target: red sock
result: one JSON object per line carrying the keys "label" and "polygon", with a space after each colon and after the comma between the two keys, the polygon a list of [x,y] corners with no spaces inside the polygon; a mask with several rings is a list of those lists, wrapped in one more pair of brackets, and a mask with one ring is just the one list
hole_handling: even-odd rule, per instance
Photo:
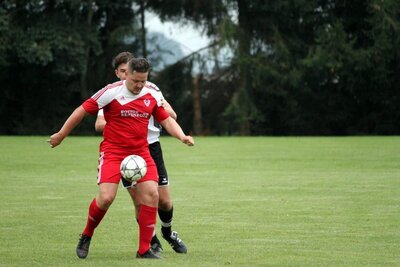
{"label": "red sock", "polygon": [[157,208],[144,205],[141,205],[139,213],[139,249],[138,251],[140,255],[142,255],[147,252],[150,248],[150,244],[153,234],[155,228],[157,212]]}
{"label": "red sock", "polygon": [[89,236],[93,236],[94,231],[103,218],[107,211],[108,210],[103,210],[98,207],[96,202],[96,198],[94,198],[89,207],[89,210],[87,222],[86,226],[82,234],[85,235]]}

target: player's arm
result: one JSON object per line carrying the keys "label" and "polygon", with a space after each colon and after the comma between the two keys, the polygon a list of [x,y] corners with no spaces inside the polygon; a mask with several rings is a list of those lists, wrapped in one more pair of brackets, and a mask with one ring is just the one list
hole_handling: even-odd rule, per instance
{"label": "player's arm", "polygon": [[60,131],[51,135],[49,140],[47,141],[49,142],[51,147],[53,148],[57,146],[62,142],[64,138],[68,136],[71,131],[82,121],[84,117],[88,114],[82,106],[77,107],[65,122]]}
{"label": "player's arm", "polygon": [[162,105],[164,108],[173,119],[175,120],[177,119],[177,115],[175,111],[173,109],[171,105],[164,99],[163,100]]}
{"label": "player's arm", "polygon": [[166,129],[168,133],[172,136],[176,137],[178,139],[183,143],[188,145],[189,146],[193,146],[194,144],[194,140],[191,136],[185,135],[183,131],[179,125],[173,118],[169,117],[168,118],[160,122],[160,123],[164,129]]}
{"label": "player's arm", "polygon": [[106,121],[104,116],[102,115],[98,115],[95,122],[95,130],[98,132],[102,132],[106,124]]}

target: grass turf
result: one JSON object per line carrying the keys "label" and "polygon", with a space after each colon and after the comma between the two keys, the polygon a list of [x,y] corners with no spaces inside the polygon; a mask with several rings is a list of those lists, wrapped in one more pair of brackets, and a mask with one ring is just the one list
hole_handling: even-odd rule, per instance
{"label": "grass turf", "polygon": [[45,141],[47,137],[13,137],[1,136],[0,141],[0,266],[379,266],[398,266],[400,259],[400,137],[197,137],[195,147],[188,148],[169,136],[161,139],[170,179],[175,214],[173,228],[179,232],[189,249],[188,255],[175,254],[163,239],[164,252],[162,261],[139,260],[134,258],[137,247],[137,225],[133,217],[132,202],[122,188],[116,199],[94,235],[88,259],[82,261],[75,256],[75,249],[79,234],[84,228],[89,203],[97,193],[96,173],[99,137],[68,137],[61,146],[51,150]]}

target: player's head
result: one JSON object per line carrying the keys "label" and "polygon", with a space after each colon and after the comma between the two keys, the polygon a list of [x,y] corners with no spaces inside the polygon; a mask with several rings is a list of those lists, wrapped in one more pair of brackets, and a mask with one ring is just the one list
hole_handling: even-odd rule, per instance
{"label": "player's head", "polygon": [[128,90],[135,94],[139,94],[142,89],[144,86],[148,78],[148,74],[150,69],[150,65],[146,58],[132,58],[128,63],[128,65],[126,75],[126,86]]}
{"label": "player's head", "polygon": [[129,60],[130,60],[135,57],[133,55],[133,54],[129,52],[121,52],[113,59],[112,64],[114,68],[116,76],[121,80],[125,80],[126,78],[126,73]]}

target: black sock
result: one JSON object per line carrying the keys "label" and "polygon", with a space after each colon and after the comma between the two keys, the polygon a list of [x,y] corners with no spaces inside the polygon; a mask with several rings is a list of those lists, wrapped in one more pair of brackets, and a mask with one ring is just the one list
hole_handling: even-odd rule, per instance
{"label": "black sock", "polygon": [[161,229],[163,236],[165,236],[169,237],[171,234],[171,229],[173,217],[173,206],[169,211],[165,211],[158,209],[158,213],[161,221]]}

